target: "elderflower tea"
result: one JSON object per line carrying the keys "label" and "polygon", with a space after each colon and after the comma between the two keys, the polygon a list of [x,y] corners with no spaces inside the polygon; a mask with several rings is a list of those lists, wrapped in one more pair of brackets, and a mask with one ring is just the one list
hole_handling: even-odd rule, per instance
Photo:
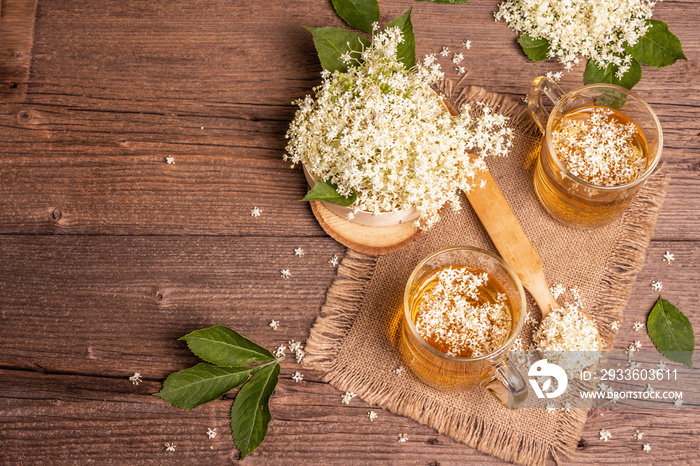
{"label": "elderflower tea", "polygon": [[459,357],[472,357],[487,354],[498,348],[512,332],[512,318],[510,301],[502,285],[485,271],[464,266],[454,267],[450,266],[436,271],[425,277],[419,287],[417,296],[413,299],[416,329],[423,339],[434,348],[450,356]]}
{"label": "elderflower tea", "polygon": [[406,285],[402,315],[403,327],[400,331],[398,345],[406,366],[427,385],[444,390],[462,389],[481,384],[506,406],[515,407],[527,397],[527,389],[521,375],[508,364],[507,353],[523,327],[525,312],[525,298],[521,283],[510,267],[494,254],[474,247],[455,247],[436,252],[422,261],[414,270]]}
{"label": "elderflower tea", "polygon": [[[540,77],[534,81],[528,97],[529,111],[544,134],[541,152],[534,170],[534,190],[543,207],[556,219],[568,225],[579,227],[596,227],[613,221],[622,214],[658,164],[662,149],[662,133],[659,121],[652,109],[634,93],[618,86],[601,84],[588,85],[566,94],[551,79]],[[543,94],[557,103],[549,114],[545,109],[542,100]]]}

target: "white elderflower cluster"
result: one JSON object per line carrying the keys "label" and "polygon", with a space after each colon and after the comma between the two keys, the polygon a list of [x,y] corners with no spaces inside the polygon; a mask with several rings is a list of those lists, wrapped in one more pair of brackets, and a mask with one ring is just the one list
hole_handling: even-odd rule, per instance
{"label": "white elderflower cluster", "polygon": [[481,104],[482,116],[477,118],[470,115],[470,108],[466,105],[458,117],[449,116],[440,98],[431,88],[444,77],[433,55],[426,56],[424,62],[407,71],[397,56],[397,47],[403,40],[399,28],[390,28],[374,35],[372,45],[360,52],[350,52],[352,61],[358,63],[346,72],[322,72],[322,84],[314,89],[315,94],[295,102],[299,107],[286,135],[289,140],[284,157],[295,165],[302,162],[317,178],[334,182],[340,195],[347,196],[356,191],[358,200],[350,207],[356,212],[361,210],[375,214],[394,212],[414,207],[421,212],[420,227],[427,229],[437,221],[439,209],[448,201],[459,209],[458,190],[470,188],[470,182],[476,172],[486,167],[482,157],[473,162],[468,158],[468,151],[484,156],[505,155],[511,145],[512,130],[505,127],[507,119]]}
{"label": "white elderflower cluster", "polygon": [[570,69],[571,63],[578,64],[578,54],[595,61],[601,69],[611,63],[619,67],[618,73],[620,77],[628,71],[632,57],[625,52],[625,44],[634,45],[646,32],[648,28],[646,21],[651,18],[656,1],[648,0],[507,0],[500,4],[495,16],[496,20],[505,20],[512,29],[536,38],[543,38],[548,40],[550,44],[549,57],[556,57]]}
{"label": "white elderflower cluster", "polygon": [[438,271],[436,284],[424,294],[418,305],[415,326],[421,337],[434,347],[450,356],[459,357],[477,357],[494,351],[510,335],[512,320],[509,303],[505,294],[489,302],[486,298],[485,288],[490,279],[487,273],[475,274],[463,267],[449,267]]}
{"label": "white elderflower cluster", "polygon": [[557,156],[571,173],[588,182],[600,186],[619,186],[637,179],[645,170],[647,161],[645,152],[641,150],[638,141],[642,139],[641,130],[632,122],[624,123],[618,119],[618,113],[608,108],[594,107],[594,110],[587,115],[583,113],[570,113],[563,118],[552,134],[552,143],[556,151]]}

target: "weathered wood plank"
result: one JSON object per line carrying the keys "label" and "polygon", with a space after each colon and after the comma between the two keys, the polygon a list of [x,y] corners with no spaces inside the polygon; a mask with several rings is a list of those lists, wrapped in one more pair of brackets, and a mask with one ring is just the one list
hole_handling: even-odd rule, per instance
{"label": "weathered wood plank", "polygon": [[[194,360],[184,344],[175,339],[193,330],[217,324],[229,325],[270,349],[291,339],[304,340],[325,299],[325,294],[337,271],[327,261],[334,254],[342,255],[342,247],[328,238],[285,238],[280,241],[270,238],[52,236],[13,236],[0,236],[0,326],[0,339],[3,343],[0,366],[116,377],[137,371],[160,378]],[[643,321],[659,295],[649,287],[652,279],[664,282],[663,295],[687,313],[691,319],[698,319],[696,283],[700,270],[700,242],[654,242],[649,250],[647,262],[641,274],[621,326],[623,332],[616,342],[622,348],[639,338],[647,349],[653,347],[647,336],[630,330],[633,321]],[[670,268],[661,259],[666,249],[675,252],[676,260]],[[281,330],[274,332],[267,325],[273,319],[281,321]],[[282,279],[279,272],[282,268],[291,270],[291,280]],[[305,255],[301,258],[294,255],[294,247],[304,247]]]}
{"label": "weathered wood plank", "polygon": [[[0,431],[3,459],[11,463],[39,463],[48,460],[76,464],[87,458],[100,463],[118,463],[161,464],[167,461],[224,464],[237,458],[228,423],[232,394],[191,411],[175,408],[149,394],[160,389],[160,382],[147,380],[135,387],[127,379],[65,375],[47,375],[29,372],[0,370],[0,409],[5,427]],[[324,464],[372,463],[413,464],[506,464],[500,460],[468,447],[404,417],[382,410],[356,399],[347,407],[340,402],[341,394],[327,384],[319,383],[319,374],[304,370],[305,380],[296,385],[283,370],[283,376],[270,405],[273,416],[265,443],[245,462],[256,464],[279,464],[283,457],[285,464],[305,464],[323,459]],[[674,408],[652,410],[612,409],[591,416],[586,425],[576,454],[566,464],[651,464],[673,460],[675,464],[692,464],[696,457],[695,442],[700,431],[700,411],[690,408],[680,410]],[[609,429],[614,436],[605,444],[598,437],[601,428]],[[644,432],[644,442],[632,440],[635,429]],[[365,414],[370,410],[378,412],[378,419],[370,423]],[[398,433],[408,433],[408,443],[397,443]],[[210,440],[205,433],[208,428],[215,428],[218,436]],[[176,452],[165,452],[164,443],[175,443]],[[642,443],[653,445],[650,454],[642,451]]]}
{"label": "weathered wood plank", "polygon": [[24,99],[27,87],[33,42],[34,23],[37,0],[1,0],[0,5],[0,102],[18,102]]}

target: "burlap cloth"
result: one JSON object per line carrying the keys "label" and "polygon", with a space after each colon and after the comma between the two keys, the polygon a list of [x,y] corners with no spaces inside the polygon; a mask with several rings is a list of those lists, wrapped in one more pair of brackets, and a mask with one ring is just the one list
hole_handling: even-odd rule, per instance
{"label": "burlap cloth", "polygon": [[[502,406],[481,385],[462,392],[442,392],[424,385],[408,370],[396,375],[393,371],[404,364],[396,348],[405,284],[414,267],[431,252],[450,246],[470,245],[496,251],[474,212],[463,197],[461,211],[447,208],[437,226],[412,244],[396,252],[382,256],[371,256],[349,251],[339,267],[337,277],[328,292],[326,301],[307,341],[305,363],[324,372],[324,380],[342,391],[352,391],[365,401],[411,418],[481,451],[521,464],[542,464],[549,458],[556,459],[573,454],[588,413],[583,409],[550,413],[543,409],[510,410]],[[611,347],[614,336],[609,324],[621,317],[641,266],[663,199],[668,180],[661,170],[651,177],[621,219],[603,228],[588,230],[569,228],[553,220],[539,205],[531,185],[532,163],[539,149],[541,135],[524,112],[524,106],[477,87],[470,87],[452,100],[485,103],[511,119],[509,124],[515,131],[514,147],[508,157],[488,161],[493,176],[541,257],[548,281],[578,288],[585,303],[585,309],[596,321],[605,345]],[[540,322],[540,311],[528,294],[528,309]],[[527,348],[532,332],[532,325],[526,325],[521,335]]]}

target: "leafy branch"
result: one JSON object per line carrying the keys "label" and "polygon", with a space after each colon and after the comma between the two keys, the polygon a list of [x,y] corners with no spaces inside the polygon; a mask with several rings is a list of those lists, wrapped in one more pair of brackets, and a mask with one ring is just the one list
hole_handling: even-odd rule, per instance
{"label": "leafy branch", "polygon": [[264,440],[271,417],[269,406],[269,401],[278,383],[280,371],[279,363],[285,357],[275,358],[271,352],[249,340],[227,327],[219,325],[209,328],[195,331],[181,338],[195,355],[211,364],[200,363],[190,368],[171,373],[163,383],[161,390],[154,394],[173,405],[185,409],[193,409],[203,404],[221,397],[233,388],[242,387],[235,398],[231,411],[231,426],[234,440],[242,459],[257,448]]}

